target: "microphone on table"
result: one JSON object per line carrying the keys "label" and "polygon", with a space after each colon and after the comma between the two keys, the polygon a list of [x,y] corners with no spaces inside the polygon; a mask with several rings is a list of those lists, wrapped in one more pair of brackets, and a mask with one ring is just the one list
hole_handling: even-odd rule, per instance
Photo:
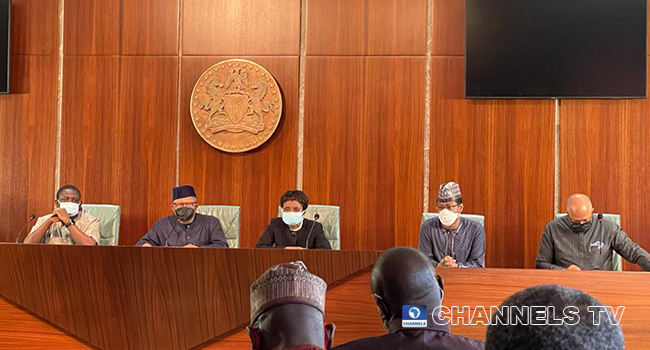
{"label": "microphone on table", "polygon": [[19,238],[20,236],[24,231],[27,228],[28,224],[37,216],[33,213],[31,213],[28,220],[23,227],[19,232],[17,236],[16,235],[15,243],[19,243]]}
{"label": "microphone on table", "polygon": [[305,247],[305,249],[310,249],[308,248],[309,240],[310,236],[312,231],[314,227],[316,222],[320,217],[318,213],[317,212],[314,216],[314,222],[312,223],[312,227],[311,227],[309,232],[308,235]]}

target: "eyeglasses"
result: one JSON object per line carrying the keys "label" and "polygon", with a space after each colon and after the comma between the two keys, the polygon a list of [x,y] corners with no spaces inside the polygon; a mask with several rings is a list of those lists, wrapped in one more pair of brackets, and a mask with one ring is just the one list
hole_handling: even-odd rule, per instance
{"label": "eyeglasses", "polygon": [[189,203],[178,203],[172,204],[172,207],[178,208],[183,207],[193,207],[197,205],[197,202],[191,202]]}
{"label": "eyeglasses", "polygon": [[440,211],[446,209],[453,211],[457,210],[460,206],[459,204],[449,205],[444,205],[438,204],[436,207],[438,211]]}
{"label": "eyeglasses", "polygon": [[78,198],[61,198],[56,200],[59,203],[67,202],[76,203],[80,203],[80,199]]}
{"label": "eyeglasses", "polygon": [[591,218],[584,220],[577,220],[577,221],[570,218],[569,217],[569,221],[574,224],[579,225],[580,225],[591,222]]}

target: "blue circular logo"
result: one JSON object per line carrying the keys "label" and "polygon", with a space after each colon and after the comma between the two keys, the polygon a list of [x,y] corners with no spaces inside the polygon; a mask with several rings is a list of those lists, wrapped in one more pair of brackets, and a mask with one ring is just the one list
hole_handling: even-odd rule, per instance
{"label": "blue circular logo", "polygon": [[410,317],[413,319],[415,319],[419,318],[420,314],[420,310],[416,307],[411,307],[408,312]]}

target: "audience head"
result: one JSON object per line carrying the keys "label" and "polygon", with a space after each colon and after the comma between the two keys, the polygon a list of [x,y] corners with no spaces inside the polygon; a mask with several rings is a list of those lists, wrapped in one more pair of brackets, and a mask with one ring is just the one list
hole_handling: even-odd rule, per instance
{"label": "audience head", "polygon": [[[512,317],[509,322],[497,323],[495,314],[487,331],[486,344],[485,350],[615,350],[624,349],[624,341],[622,332],[613,315],[605,312],[599,314],[602,304],[591,296],[581,291],[555,285],[542,285],[523,290],[512,295],[503,302],[500,306],[513,307],[518,307],[524,320],[533,315],[533,309],[523,307],[543,306],[552,308],[548,308],[541,325],[526,325],[521,322],[514,322]],[[558,323],[557,320],[565,320],[558,325],[545,323]],[[573,309],[574,314],[566,312]]]}
{"label": "audience head", "polygon": [[433,267],[427,257],[419,251],[410,247],[396,247],[387,250],[381,254],[375,263],[371,275],[371,289],[379,309],[385,328],[390,330],[390,322],[401,318],[403,305],[426,305],[429,312],[441,305],[442,297],[442,289]]}
{"label": "audience head", "polygon": [[304,345],[313,345],[326,349],[331,348],[334,330],[334,325],[324,324],[325,301],[327,285],[321,278],[310,273],[302,261],[272,266],[251,285],[250,292],[250,323],[248,330],[254,349],[284,349],[290,347]]}

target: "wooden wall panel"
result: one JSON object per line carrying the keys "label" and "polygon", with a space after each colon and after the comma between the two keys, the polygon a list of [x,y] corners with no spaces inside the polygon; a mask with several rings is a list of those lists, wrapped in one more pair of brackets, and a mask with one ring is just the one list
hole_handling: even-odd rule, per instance
{"label": "wooden wall panel", "polygon": [[[572,193],[584,193],[590,196],[597,212],[620,214],[622,227],[634,241],[650,251],[650,237],[647,233],[650,229],[650,224],[646,221],[647,210],[650,206],[650,191],[647,184],[650,179],[650,121],[648,121],[648,99],[641,100],[563,100],[561,106],[560,140],[561,144],[561,211],[566,211],[566,200]],[[639,270],[636,265],[625,262],[624,269]]]}
{"label": "wooden wall panel", "polygon": [[308,57],[306,68],[304,156],[304,188],[313,203],[337,205],[341,206],[341,249],[384,249],[397,244],[416,244],[422,209],[424,94],[424,58],[342,57]]}
{"label": "wooden wall panel", "polygon": [[437,55],[446,56],[462,56],[465,52],[465,1],[453,0],[433,0],[433,22],[432,53],[435,57]]}
{"label": "wooden wall panel", "polygon": [[155,220],[170,213],[171,190],[175,176],[175,141],[177,102],[177,77],[178,59],[173,57],[97,57],[71,56],[65,58],[65,66],[62,137],[61,184],[72,183],[80,186],[85,203],[110,203],[122,205],[120,244],[133,244],[146,232]]}
{"label": "wooden wall panel", "polygon": [[178,41],[179,25],[178,20],[179,0],[122,0],[123,5],[122,14],[122,29],[121,27],[122,40],[121,44],[122,54],[129,55],[178,55]]}
{"label": "wooden wall panel", "polygon": [[120,47],[120,19],[121,1],[83,0],[65,0],[64,21],[65,28],[64,33],[64,53],[67,55],[75,54],[96,55],[115,55],[119,53]]}
{"label": "wooden wall panel", "polygon": [[425,0],[309,0],[307,7],[308,12],[307,31],[307,54],[312,55],[424,55],[426,51],[426,29],[427,5]]}
{"label": "wooden wall panel", "polygon": [[298,57],[241,57],[255,62],[266,68],[274,77],[282,90],[284,111],[281,121],[273,136],[264,144],[255,150],[241,154],[231,154],[219,151],[205,142],[197,132],[191,120],[189,103],[191,92],[197,80],[207,68],[229,57],[184,57],[182,68],[182,79],[180,149],[180,184],[193,184],[198,192],[199,204],[237,205],[242,207],[240,247],[253,247],[269,223],[270,218],[277,216],[280,197],[284,191],[296,188],[297,157],[298,87]]}
{"label": "wooden wall panel", "polygon": [[448,181],[455,181],[460,184],[466,213],[485,215],[485,225],[487,242],[486,263],[487,267],[533,267],[542,231],[547,222],[553,218],[554,184],[554,103],[549,100],[532,101],[520,100],[468,100],[463,98],[464,62],[463,57],[434,57],[432,71],[430,190],[430,210],[434,212],[439,184]]}
{"label": "wooden wall panel", "polygon": [[5,223],[6,229],[0,237],[0,241],[13,241],[27,219],[30,212],[39,215],[52,212],[54,203],[54,175],[56,148],[56,106],[57,58],[53,56],[12,56],[12,95],[0,95],[0,153],[2,161],[0,168],[0,205],[6,218],[12,218]]}
{"label": "wooden wall panel", "polygon": [[53,54],[57,52],[58,48],[58,18],[59,10],[58,1],[51,0],[45,1],[21,0],[12,0],[12,38],[11,46],[12,54]]}
{"label": "wooden wall panel", "polygon": [[298,55],[300,45],[300,0],[189,0],[183,2],[183,55],[249,55],[254,54],[277,55]]}

